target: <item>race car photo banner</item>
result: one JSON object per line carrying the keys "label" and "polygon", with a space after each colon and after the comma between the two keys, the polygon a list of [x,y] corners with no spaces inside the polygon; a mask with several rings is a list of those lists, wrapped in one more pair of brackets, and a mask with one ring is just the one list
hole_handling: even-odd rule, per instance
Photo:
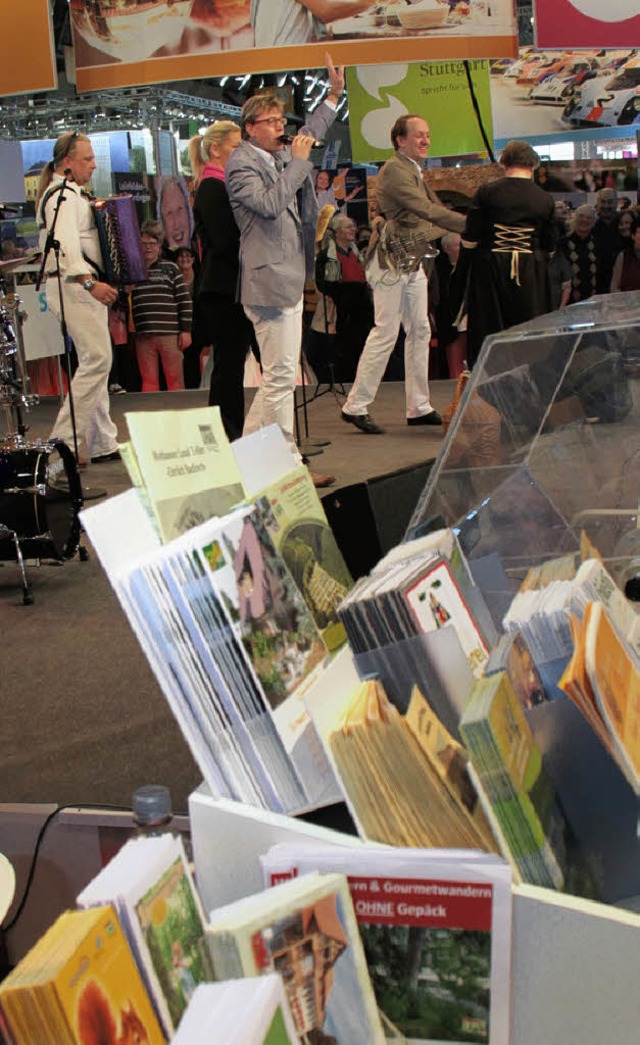
{"label": "race car photo banner", "polygon": [[600,138],[615,128],[617,137],[627,130],[631,138],[640,126],[640,57],[635,49],[575,49],[547,51],[523,48],[517,60],[498,59],[490,63],[491,95],[494,137],[497,142],[523,137],[523,127],[527,139],[548,140],[556,135],[565,139],[579,132]]}

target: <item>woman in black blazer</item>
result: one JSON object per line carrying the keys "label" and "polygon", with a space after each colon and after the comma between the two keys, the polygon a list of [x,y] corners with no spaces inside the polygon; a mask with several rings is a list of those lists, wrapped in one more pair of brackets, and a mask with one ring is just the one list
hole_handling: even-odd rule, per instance
{"label": "woman in black blazer", "polygon": [[239,234],[225,186],[224,171],[228,158],[241,140],[240,128],[232,121],[222,120],[211,125],[203,135],[195,135],[189,142],[189,154],[195,178],[196,190],[193,210],[196,236],[200,254],[200,274],[194,300],[194,323],[199,329],[201,343],[212,345],[213,365],[208,404],[219,406],[225,430],[231,441],[242,434],[244,419],[244,370],[246,355],[254,338],[252,326],[236,296],[239,276]]}

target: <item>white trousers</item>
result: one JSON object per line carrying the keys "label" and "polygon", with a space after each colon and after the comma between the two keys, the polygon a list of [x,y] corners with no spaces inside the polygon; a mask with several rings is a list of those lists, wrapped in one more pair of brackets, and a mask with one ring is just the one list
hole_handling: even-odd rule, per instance
{"label": "white trousers", "polygon": [[[78,366],[72,380],[72,392],[78,440],[79,461],[87,464],[90,457],[108,454],[117,449],[117,430],[109,415],[108,378],[112,363],[112,348],[108,325],[108,308],[95,300],[79,283],[63,282],[64,308],[68,332],[74,343],[78,359]],[[65,441],[73,450],[73,438],[68,395],[57,416],[51,435]],[[47,281],[47,304],[52,313],[60,319],[60,305],[57,280],[50,275]]]}
{"label": "white trousers", "polygon": [[294,400],[297,368],[301,351],[303,298],[296,305],[284,309],[262,306],[244,306],[244,310],[253,324],[260,351],[262,371],[262,383],[258,389],[244,423],[243,435],[247,435],[272,423],[277,423],[282,430],[296,462],[301,460],[294,438]]}
{"label": "white trousers", "polygon": [[354,383],[344,407],[346,414],[365,414],[376,395],[402,324],[405,332],[405,379],[406,415],[409,419],[432,412],[428,382],[430,328],[428,316],[428,293],[426,276],[421,267],[416,273],[400,274],[381,269],[375,257],[367,271],[367,278],[374,292],[375,325],[370,332],[361,355]]}

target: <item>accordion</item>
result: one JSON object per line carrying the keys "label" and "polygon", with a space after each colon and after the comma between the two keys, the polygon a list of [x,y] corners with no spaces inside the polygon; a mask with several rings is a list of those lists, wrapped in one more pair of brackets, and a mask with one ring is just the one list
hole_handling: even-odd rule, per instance
{"label": "accordion", "polygon": [[103,259],[103,267],[106,281],[115,286],[122,286],[143,282],[149,277],[143,252],[139,226],[133,198],[131,195],[122,195],[102,200],[94,200],[92,205],[100,242]]}

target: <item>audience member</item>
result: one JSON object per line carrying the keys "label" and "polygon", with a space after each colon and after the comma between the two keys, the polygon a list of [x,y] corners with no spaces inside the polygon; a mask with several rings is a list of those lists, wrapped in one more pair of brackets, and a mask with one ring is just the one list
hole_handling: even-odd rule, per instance
{"label": "audience member", "polygon": [[618,212],[617,226],[621,249],[631,244],[633,235],[633,228],[636,220],[633,211],[626,208]]}
{"label": "audience member", "polygon": [[435,332],[441,363],[446,364],[446,371],[443,376],[456,379],[464,371],[467,357],[467,320],[466,313],[459,318],[459,307],[455,307],[462,294],[456,291],[456,273],[461,247],[461,235],[451,231],[442,237],[439,255],[435,258],[434,270],[429,283],[429,294],[433,311]]}
{"label": "audience member", "polygon": [[131,288],[132,313],[136,334],[136,353],[142,381],[142,392],[159,391],[159,364],[161,360],[168,391],[184,390],[183,360],[182,353],[191,343],[192,308],[191,299],[178,266],[173,262],[160,258],[161,244],[158,234],[143,225],[141,236],[148,272],[148,280]]}
{"label": "audience member", "polygon": [[586,203],[575,210],[573,230],[563,242],[562,247],[571,265],[571,282],[570,303],[586,299],[597,293],[599,262],[593,232],[595,221],[593,208]]}
{"label": "audience member", "polygon": [[214,123],[201,135],[194,136],[190,141],[189,152],[197,186],[194,203],[195,229],[201,255],[201,273],[196,295],[196,327],[203,345],[211,345],[213,358],[209,392],[209,405],[219,406],[225,431],[231,441],[242,435],[245,411],[244,394],[244,376],[245,360],[253,339],[253,327],[236,295],[239,275],[239,253],[240,233],[234,218],[225,183],[225,169],[229,158],[241,141],[240,127],[232,121],[222,120]]}
{"label": "audience member", "polygon": [[372,230],[369,225],[358,225],[356,232],[356,245],[358,249],[363,255],[367,252],[371,238]]}
{"label": "audience member", "polygon": [[332,219],[330,226],[330,235],[326,237],[316,259],[316,284],[322,296],[320,310],[325,311],[324,305],[328,296],[335,306],[336,357],[339,362],[338,380],[353,381],[361,352],[374,321],[371,292],[366,280],[363,258],[355,244],[356,228],[355,222],[345,215],[339,214]]}
{"label": "audience member", "polygon": [[548,260],[557,238],[553,197],[533,182],[533,174],[539,163],[539,157],[527,142],[511,141],[505,146],[500,161],[506,176],[479,188],[471,202],[463,235],[463,246],[471,251],[467,298],[468,320],[468,361],[472,365],[477,359],[485,337],[550,311]]}
{"label": "audience member", "polygon": [[597,258],[596,293],[600,294],[609,292],[615,259],[621,249],[620,236],[618,231],[617,208],[617,193],[614,188],[607,187],[600,190],[597,195],[596,204],[596,219],[592,232]]}
{"label": "audience member", "polygon": [[639,222],[633,222],[629,244],[618,255],[615,261],[611,284],[611,292],[628,291],[635,291],[640,290],[640,226]]}
{"label": "audience member", "polygon": [[[183,352],[183,365],[185,389],[196,389],[200,387],[201,378],[200,355],[201,350],[208,342],[202,340],[202,331],[197,321],[194,307],[192,330],[192,344]],[[196,267],[196,257],[193,250],[189,247],[182,247],[175,251],[173,259],[182,273],[184,282],[193,303],[195,295],[195,289],[198,282],[198,273]]]}

